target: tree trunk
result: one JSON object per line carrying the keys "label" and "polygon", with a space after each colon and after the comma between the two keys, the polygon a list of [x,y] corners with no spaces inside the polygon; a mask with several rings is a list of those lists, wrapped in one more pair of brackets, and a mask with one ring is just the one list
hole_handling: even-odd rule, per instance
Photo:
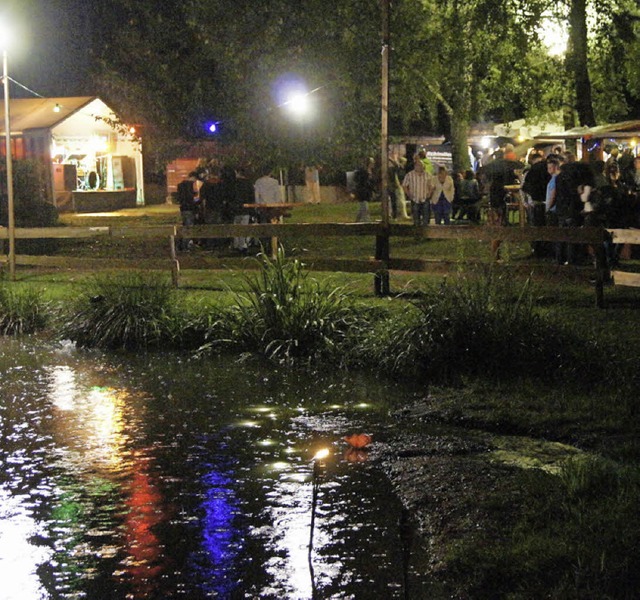
{"label": "tree trunk", "polygon": [[463,172],[471,167],[468,148],[469,120],[467,111],[461,110],[455,111],[450,115],[451,127],[451,138],[453,165],[454,173]]}
{"label": "tree trunk", "polygon": [[576,108],[580,125],[592,126],[597,125],[593,109],[591,85],[588,69],[587,54],[587,33],[586,10],[586,0],[572,0],[569,18],[569,45],[566,59],[567,69],[574,79],[576,98]]}

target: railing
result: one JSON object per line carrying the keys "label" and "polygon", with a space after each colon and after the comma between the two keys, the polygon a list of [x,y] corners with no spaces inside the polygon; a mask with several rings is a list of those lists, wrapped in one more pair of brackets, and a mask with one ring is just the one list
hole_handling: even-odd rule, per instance
{"label": "railing", "polygon": [[[38,256],[18,255],[15,260],[18,265],[93,269],[114,268],[170,268],[174,285],[178,286],[181,267],[213,269],[228,267],[246,268],[248,262],[230,258],[195,258],[177,255],[175,241],[182,236],[192,239],[247,237],[253,238],[299,236],[371,236],[376,240],[374,257],[360,258],[339,258],[305,257],[305,262],[311,270],[373,273],[375,289],[378,294],[389,294],[389,272],[395,270],[425,272],[432,271],[440,260],[391,257],[391,245],[394,238],[469,240],[493,242],[563,242],[591,245],[595,250],[595,286],[597,306],[604,306],[603,286],[609,276],[602,248],[605,241],[612,239],[614,243],[640,244],[640,230],[607,230],[600,228],[586,228],[471,226],[430,226],[419,228],[408,225],[392,225],[385,227],[380,223],[318,223],[312,224],[298,224],[204,225],[185,228],[179,225],[165,225],[138,227],[133,226],[22,228],[15,229],[16,239],[73,239],[106,237],[115,238],[167,238],[167,259],[161,259],[104,259],[61,256]],[[616,284],[640,286],[640,274],[613,271]],[[0,227],[0,240],[7,239],[7,230]]]}

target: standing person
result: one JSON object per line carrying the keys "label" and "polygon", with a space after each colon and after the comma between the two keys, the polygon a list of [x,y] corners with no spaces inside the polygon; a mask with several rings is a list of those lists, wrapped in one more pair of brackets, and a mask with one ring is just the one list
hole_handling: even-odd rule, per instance
{"label": "standing person", "polygon": [[389,193],[391,217],[395,219],[399,216],[404,219],[409,219],[406,207],[406,199],[402,184],[405,174],[406,159],[398,156],[397,152],[393,152],[389,157],[389,165],[388,170],[389,186],[388,193]]}
{"label": "standing person", "polygon": [[306,166],[304,169],[305,180],[306,200],[308,203],[319,204],[321,198],[319,178],[319,169],[315,166]]}
{"label": "standing person", "polygon": [[[559,227],[580,227],[583,222],[583,203],[580,195],[584,186],[595,187],[595,179],[592,169],[588,164],[580,162],[564,163],[556,179],[555,209]],[[574,264],[577,258],[575,244],[566,242],[559,242],[556,246],[556,260],[558,264]]]}
{"label": "standing person", "polygon": [[[203,182],[199,192],[200,202],[200,211],[204,224],[218,224],[222,223],[222,212],[221,201],[217,192],[217,188],[219,185],[219,179],[216,177],[207,177]],[[210,238],[204,241],[205,246],[209,249],[217,248],[219,240]]]}
{"label": "standing person", "polygon": [[257,179],[254,185],[255,199],[256,204],[273,204],[282,202],[282,196],[279,181],[272,176],[272,168],[267,168],[263,171],[263,175]]}
{"label": "standing person", "polygon": [[[540,154],[536,153],[530,156],[530,161],[531,165],[524,178],[522,189],[526,199],[527,213],[529,224],[536,226],[544,226],[545,222],[545,202],[547,186],[551,177],[546,162]],[[543,255],[544,242],[535,241],[531,243],[532,252],[534,256],[539,257]]]}
{"label": "standing person", "polygon": [[475,155],[475,159],[473,163],[473,171],[477,173],[483,166],[483,152],[481,151],[477,151]]}
{"label": "standing person", "polygon": [[414,226],[428,225],[430,216],[429,207],[430,209],[429,200],[434,188],[433,179],[425,170],[423,163],[417,154],[414,158],[414,169],[405,175],[402,186],[408,199],[410,200]]}
{"label": "standing person", "polygon": [[[282,202],[282,196],[279,181],[272,176],[273,169],[269,167],[263,170],[263,175],[256,180],[254,186],[255,204],[276,204]],[[258,223],[269,223],[270,221],[268,214],[258,211]],[[260,238],[260,245],[264,249],[268,248],[273,238]]]}
{"label": "standing person", "polygon": [[356,218],[356,222],[370,222],[369,203],[372,199],[375,186],[373,176],[374,159],[370,157],[364,161],[363,165],[356,170],[354,176],[354,195],[359,204],[358,212]]}
{"label": "standing person", "polygon": [[453,179],[448,173],[445,166],[438,166],[437,175],[433,181],[433,191],[431,197],[432,210],[434,211],[435,224],[440,225],[444,221],[445,226],[450,224],[450,222],[455,189]]}
{"label": "standing person", "polygon": [[513,185],[518,183],[518,178],[517,171],[524,169],[524,164],[518,161],[507,158],[501,150],[497,150],[494,154],[494,159],[484,168],[484,172],[490,183],[489,188],[489,204],[491,212],[493,213],[492,224],[497,225],[505,225],[507,220],[506,217],[506,198],[507,194],[506,185]]}
{"label": "standing person", "polygon": [[418,153],[418,158],[424,164],[425,171],[428,175],[433,176],[434,174],[434,167],[432,161],[427,157],[427,153],[425,149],[421,149]]}
{"label": "standing person", "polygon": [[[254,190],[252,185],[245,173],[244,168],[239,167],[236,172],[236,183],[237,205],[238,209],[233,218],[233,224],[249,225],[251,217],[250,209],[244,208],[244,204],[251,204],[254,200]],[[251,238],[246,236],[234,238],[232,244],[233,249],[238,250],[241,254],[246,254]]]}
{"label": "standing person", "polygon": [[[196,186],[197,176],[197,172],[191,172],[177,187],[177,199],[180,209],[182,224],[184,228],[189,228],[195,225],[196,217],[198,210],[197,190]],[[184,235],[178,241],[178,250],[183,251],[188,250],[193,243],[192,240],[185,238]]]}

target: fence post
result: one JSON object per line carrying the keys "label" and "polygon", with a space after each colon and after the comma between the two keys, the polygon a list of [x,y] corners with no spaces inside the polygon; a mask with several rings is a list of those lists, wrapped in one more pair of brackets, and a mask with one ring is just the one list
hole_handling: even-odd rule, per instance
{"label": "fence post", "polygon": [[382,232],[376,236],[375,260],[383,261],[384,265],[382,270],[376,272],[374,276],[374,291],[377,296],[384,296],[390,294],[390,287],[388,266],[390,254],[390,245],[389,226],[383,227]]}
{"label": "fence post", "polygon": [[596,303],[597,308],[605,308],[604,291],[604,286],[605,280],[609,279],[611,276],[607,262],[604,245],[606,240],[611,240],[611,235],[603,228],[604,240],[594,246],[596,274],[595,279]]}
{"label": "fence post", "polygon": [[179,282],[180,266],[177,257],[175,241],[176,235],[176,228],[174,225],[173,230],[173,235],[169,236],[169,241],[171,264],[171,269],[172,283],[175,288],[179,287]]}

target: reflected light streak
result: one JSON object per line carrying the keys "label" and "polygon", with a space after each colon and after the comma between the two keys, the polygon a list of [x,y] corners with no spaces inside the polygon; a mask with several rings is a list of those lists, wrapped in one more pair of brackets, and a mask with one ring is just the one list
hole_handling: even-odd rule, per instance
{"label": "reflected light streak", "polygon": [[241,547],[240,536],[233,523],[234,517],[238,509],[232,481],[226,474],[215,471],[211,471],[204,476],[203,482],[206,487],[206,495],[202,505],[204,516],[202,523],[202,545],[208,559],[208,564],[204,565],[194,564],[201,578],[201,586],[205,592],[213,597],[232,598],[232,593],[237,584],[237,578],[233,577],[234,562]]}
{"label": "reflected light streak", "polygon": [[135,597],[146,598],[158,591],[159,577],[166,568],[166,558],[163,554],[163,547],[153,529],[168,518],[161,493],[149,473],[149,460],[138,452],[135,456],[135,468],[130,488],[130,495],[127,501],[129,511],[125,520],[125,532],[126,548],[133,560],[126,563],[125,570],[132,579],[133,585],[137,593]]}
{"label": "reflected light streak", "polygon": [[[309,516],[311,508],[311,496],[308,486],[286,478],[274,489],[275,505],[269,509],[272,514],[273,530],[277,536],[272,540],[277,551],[274,556],[265,566],[266,570],[280,586],[287,590],[287,597],[294,598],[311,598],[313,592],[310,578],[308,556],[308,546],[310,521]],[[263,590],[264,596],[268,598],[267,590]]]}
{"label": "reflected light streak", "polygon": [[78,392],[76,382],[75,372],[69,366],[58,366],[53,369],[51,376],[50,391],[49,396],[53,404],[59,409],[64,411],[73,410],[75,398]]}
{"label": "reflected light streak", "polygon": [[2,591],[0,595],[3,600],[20,600],[42,598],[48,598],[46,590],[42,587],[38,573],[38,568],[52,557],[52,553],[50,549],[40,546],[35,546],[29,543],[30,538],[39,533],[36,522],[29,516],[20,504],[20,500],[4,490],[0,489],[0,580],[2,584]]}

